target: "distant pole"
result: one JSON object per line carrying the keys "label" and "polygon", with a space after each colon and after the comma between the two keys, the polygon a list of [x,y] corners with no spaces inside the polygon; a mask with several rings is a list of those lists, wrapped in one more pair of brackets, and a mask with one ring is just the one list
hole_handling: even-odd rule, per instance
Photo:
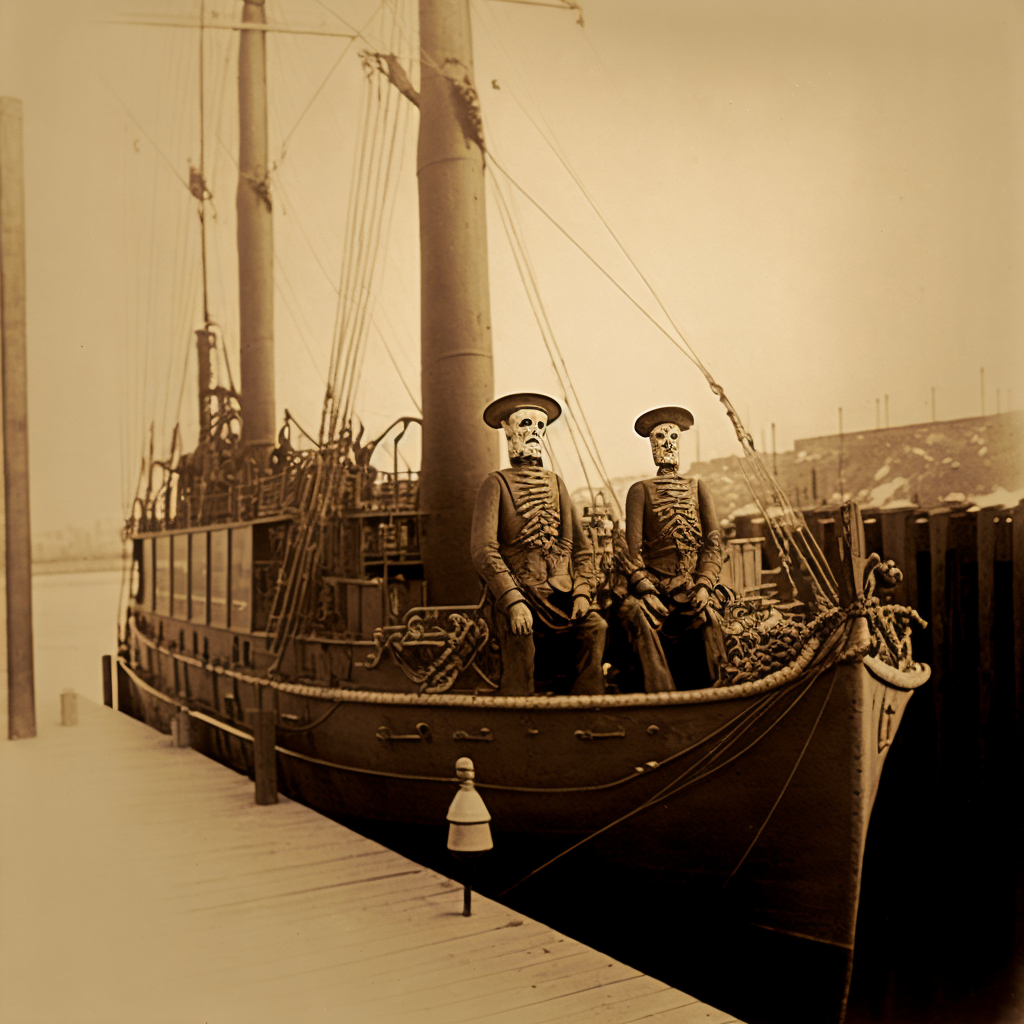
{"label": "distant pole", "polygon": [[772,467],[773,476],[778,479],[777,462],[776,435],[776,424],[772,421],[771,426],[772,452]]}
{"label": "distant pole", "polygon": [[986,413],[985,408],[985,390],[984,371],[984,367],[980,367],[980,387],[981,409],[981,415],[984,417]]}
{"label": "distant pole", "polygon": [[889,406],[889,398],[888,394],[884,394],[884,417],[886,430],[890,427]]}
{"label": "distant pole", "polygon": [[2,399],[3,468],[0,506],[5,540],[4,593],[6,605],[4,646],[6,650],[8,733],[10,740],[36,736],[33,649],[27,417],[25,271],[25,232],[22,125],[22,102],[14,98],[0,98],[0,352],[2,356]]}
{"label": "distant pole", "polygon": [[839,443],[838,456],[838,467],[840,502],[844,501],[845,491],[843,472],[843,413],[841,405],[838,410]]}
{"label": "distant pole", "polygon": [[881,400],[878,398],[876,398],[876,429],[881,429]]}
{"label": "distant pole", "polygon": [[936,422],[936,391],[935,386],[931,386],[931,416],[932,422]]}

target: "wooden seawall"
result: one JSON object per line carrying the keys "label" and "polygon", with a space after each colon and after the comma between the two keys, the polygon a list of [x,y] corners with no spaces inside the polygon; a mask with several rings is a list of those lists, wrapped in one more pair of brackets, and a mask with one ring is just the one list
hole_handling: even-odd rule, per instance
{"label": "wooden seawall", "polygon": [[487,1020],[488,1024],[528,1024],[532,1022],[730,1024],[735,1018],[476,894],[471,918],[462,917],[461,886],[289,800],[256,807],[250,781],[118,713],[78,698],[79,725],[61,727],[42,709],[37,738],[0,744],[0,1020],[6,1024],[167,1024],[243,1022],[449,1022]]}
{"label": "wooden seawall", "polygon": [[[880,593],[881,600],[915,606],[930,625],[914,634],[914,657],[932,666],[931,680],[912,699],[888,759],[868,836],[851,1004],[870,1008],[871,1019],[956,1021],[1024,1019],[1019,978],[1024,958],[1024,806],[1020,795],[1024,786],[1024,502],[1014,507],[863,509],[867,550],[896,561],[905,575],[894,591]],[[837,513],[834,507],[803,511],[809,526],[827,555],[836,550]],[[749,517],[736,520],[740,537],[764,536],[764,522]],[[777,557],[765,541],[766,560],[777,566]],[[898,884],[893,881],[893,865],[901,865]]]}

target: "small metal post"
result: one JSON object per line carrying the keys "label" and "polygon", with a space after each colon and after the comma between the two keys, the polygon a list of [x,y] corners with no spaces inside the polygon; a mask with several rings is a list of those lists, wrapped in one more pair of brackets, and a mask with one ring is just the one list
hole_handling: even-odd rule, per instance
{"label": "small metal post", "polygon": [[113,709],[112,661],[111,655],[103,655],[102,660],[103,684],[103,697],[104,705]]}
{"label": "small metal post", "polygon": [[467,917],[471,916],[471,907],[472,885],[468,879],[464,884],[463,895],[463,915],[461,916]]}
{"label": "small metal post", "polygon": [[255,801],[257,805],[269,805],[278,803],[276,751],[276,714],[273,710],[256,709],[250,712],[252,722],[254,747]]}
{"label": "small metal post", "polygon": [[61,726],[73,726],[78,724],[77,695],[74,690],[65,690],[60,694],[61,704]]}

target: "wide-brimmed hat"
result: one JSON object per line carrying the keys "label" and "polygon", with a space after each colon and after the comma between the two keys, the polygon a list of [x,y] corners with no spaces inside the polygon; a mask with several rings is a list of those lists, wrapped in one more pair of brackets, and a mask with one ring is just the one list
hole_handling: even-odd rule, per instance
{"label": "wide-brimmed hat", "polygon": [[561,406],[557,401],[545,395],[534,393],[515,393],[495,399],[484,409],[483,418],[486,424],[494,428],[500,427],[515,411],[525,408],[534,408],[542,410],[547,414],[549,424],[555,421],[561,414]]}
{"label": "wide-brimmed hat", "polygon": [[680,407],[660,407],[648,411],[638,417],[634,425],[634,429],[640,436],[649,437],[653,428],[662,423],[671,423],[678,426],[684,431],[690,428],[694,422],[693,415],[687,409]]}

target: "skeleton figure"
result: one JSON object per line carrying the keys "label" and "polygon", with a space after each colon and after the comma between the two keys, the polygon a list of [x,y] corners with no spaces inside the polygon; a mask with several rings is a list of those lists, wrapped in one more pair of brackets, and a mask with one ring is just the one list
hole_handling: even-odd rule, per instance
{"label": "skeleton figure", "polygon": [[[691,413],[679,407],[663,407],[647,412],[636,420],[635,432],[649,438],[658,476],[634,483],[626,498],[626,544],[630,569],[629,592],[619,607],[619,619],[642,668],[647,692],[676,689],[668,658],[676,662],[676,676],[697,687],[717,679],[717,667],[724,652],[718,630],[710,624],[706,609],[723,567],[720,534],[710,493],[700,480],[678,476],[680,436],[694,423]],[[694,640],[703,638],[704,657],[693,658]]]}
{"label": "skeleton figure", "polygon": [[548,425],[562,413],[559,404],[546,396],[528,393],[505,396],[488,405],[483,418],[491,427],[504,427],[511,467],[490,474],[480,488],[474,513],[471,542],[473,563],[489,590],[502,657],[501,690],[507,694],[533,694],[538,647],[556,662],[559,655],[572,653],[575,659],[573,693],[603,693],[602,657],[607,624],[589,605],[596,579],[594,555],[562,479],[542,466],[542,444]]}

